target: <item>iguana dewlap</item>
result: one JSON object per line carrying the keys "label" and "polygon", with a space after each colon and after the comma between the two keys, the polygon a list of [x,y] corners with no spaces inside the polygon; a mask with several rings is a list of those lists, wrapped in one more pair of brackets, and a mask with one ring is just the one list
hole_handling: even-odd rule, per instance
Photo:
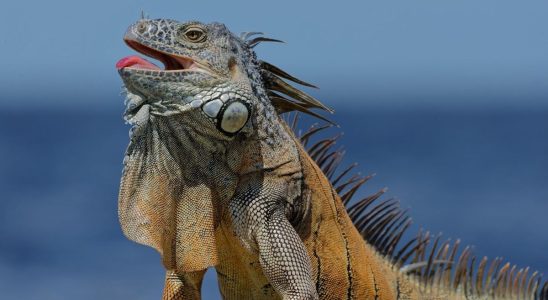
{"label": "iguana dewlap", "polygon": [[365,198],[346,210],[345,205],[356,191],[368,178],[354,176],[344,183],[340,181],[350,169],[335,173],[342,153],[332,150],[333,139],[321,140],[306,150],[304,146],[321,127],[315,127],[297,138],[292,128],[279,114],[298,111],[315,115],[313,108],[330,110],[319,101],[290,85],[288,81],[310,86],[272,65],[257,59],[252,47],[262,41],[276,41],[251,32],[236,37],[221,23],[207,24],[160,19],[141,19],[127,30],[124,40],[131,48],[164,64],[164,69],[138,56],[125,57],[116,64],[127,91],[126,119],[132,126],[131,136],[125,159],[119,198],[119,215],[122,228],[129,239],[158,249],[167,272],[163,299],[199,299],[202,279],[208,267],[215,267],[222,296],[227,299],[519,299],[548,298],[548,287],[541,288],[540,277],[496,260],[490,264],[483,258],[476,267],[469,250],[457,251],[458,244],[439,243],[439,238],[431,240],[426,232],[403,246],[398,243],[409,224],[409,218],[390,200],[377,203],[378,194]]}

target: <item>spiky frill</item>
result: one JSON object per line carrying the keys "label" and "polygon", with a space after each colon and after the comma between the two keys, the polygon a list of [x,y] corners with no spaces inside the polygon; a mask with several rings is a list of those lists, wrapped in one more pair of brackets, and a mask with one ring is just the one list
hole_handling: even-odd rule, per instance
{"label": "spiky frill", "polygon": [[[316,108],[330,112],[334,112],[318,100],[285,81],[291,81],[301,85],[315,88],[315,86],[297,78],[270,63],[259,61],[262,77],[272,104],[280,114],[289,113],[285,115],[285,121],[293,130],[311,157],[326,175],[341,198],[352,221],[365,240],[402,272],[418,279],[426,290],[439,288],[463,295],[467,299],[531,299],[548,300],[548,282],[543,282],[542,277],[538,272],[530,272],[530,268],[520,268],[508,262],[504,263],[502,257],[490,260],[486,257],[479,259],[473,254],[470,246],[466,246],[460,252],[461,243],[458,239],[454,242],[441,240],[441,235],[434,236],[427,231],[419,231],[416,235],[403,239],[408,233],[412,220],[396,199],[380,199],[386,188],[360,199],[355,199],[356,193],[373,175],[352,174],[357,164],[340,169],[344,153],[343,149],[334,147],[341,134],[326,138],[318,138],[312,144],[311,140],[334,123],[311,109]],[[306,113],[327,122],[323,125],[314,125],[303,132],[298,131],[299,112]],[[251,48],[262,42],[282,42],[261,36],[247,41],[250,36],[262,34],[256,31],[241,35]]]}

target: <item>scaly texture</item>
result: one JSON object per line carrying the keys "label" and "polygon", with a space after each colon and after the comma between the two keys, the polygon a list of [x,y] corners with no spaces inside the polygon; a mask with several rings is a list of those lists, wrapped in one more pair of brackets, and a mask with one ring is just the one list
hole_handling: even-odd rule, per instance
{"label": "scaly texture", "polygon": [[317,100],[287,82],[314,87],[271,64],[257,59],[252,48],[261,42],[280,42],[253,32],[237,36],[218,23],[207,24],[160,19],[141,19],[127,30],[124,41],[132,48],[163,63],[163,69],[137,56],[125,57],[117,65],[127,91],[126,120],[132,125],[131,138],[126,155],[119,197],[119,215],[122,228],[128,238],[157,249],[167,270],[163,299],[199,299],[202,279],[207,267],[216,267],[222,297],[229,299],[519,299],[547,298],[547,287],[541,288],[539,277],[506,264],[499,270],[500,259],[489,265],[483,258],[474,272],[475,260],[468,249],[457,255],[458,244],[432,242],[429,233],[421,234],[402,246],[399,242],[410,223],[409,217],[391,200],[377,202],[383,191],[345,207],[356,192],[370,177],[349,176],[352,166],[337,173],[343,153],[332,149],[337,137],[320,140],[308,147],[311,137],[329,126],[314,127],[298,137],[293,133],[296,122],[286,122],[279,114],[297,111],[327,120],[311,109],[331,110]]}

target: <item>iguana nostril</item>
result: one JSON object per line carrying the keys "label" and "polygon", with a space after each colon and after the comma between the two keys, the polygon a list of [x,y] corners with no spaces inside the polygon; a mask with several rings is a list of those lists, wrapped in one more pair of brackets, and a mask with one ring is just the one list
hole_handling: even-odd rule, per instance
{"label": "iguana nostril", "polygon": [[148,28],[148,25],[144,22],[140,22],[137,26],[136,28],[138,33],[142,34],[146,32]]}

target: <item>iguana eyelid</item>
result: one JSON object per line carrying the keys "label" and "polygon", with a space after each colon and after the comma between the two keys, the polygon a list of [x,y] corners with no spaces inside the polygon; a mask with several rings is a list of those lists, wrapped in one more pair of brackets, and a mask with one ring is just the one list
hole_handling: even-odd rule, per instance
{"label": "iguana eyelid", "polygon": [[[207,38],[207,33],[204,29],[200,27],[195,25],[191,25],[183,30],[182,32],[182,36],[186,41],[194,43],[204,43]],[[190,36],[193,34],[197,34],[197,37],[193,38]]]}

